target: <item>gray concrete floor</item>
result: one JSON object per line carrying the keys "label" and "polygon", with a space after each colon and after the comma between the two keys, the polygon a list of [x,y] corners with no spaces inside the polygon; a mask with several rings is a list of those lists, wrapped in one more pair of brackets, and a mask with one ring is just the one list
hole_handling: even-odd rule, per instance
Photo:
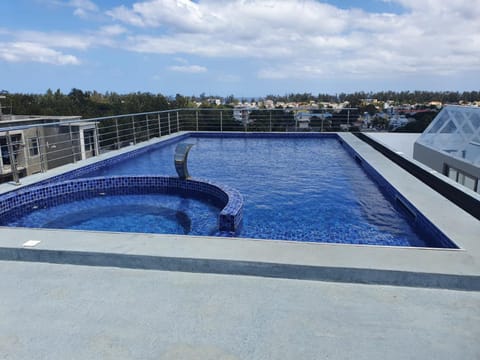
{"label": "gray concrete floor", "polygon": [[447,290],[336,283],[240,276],[206,274],[4,261],[0,261],[0,358],[5,359],[437,359],[480,359],[480,292],[467,292]]}
{"label": "gray concrete floor", "polygon": [[401,151],[407,158],[413,159],[413,152],[414,144],[421,134],[422,133],[379,133],[371,132],[366,134],[373,139],[386,145],[393,150],[397,151]]}

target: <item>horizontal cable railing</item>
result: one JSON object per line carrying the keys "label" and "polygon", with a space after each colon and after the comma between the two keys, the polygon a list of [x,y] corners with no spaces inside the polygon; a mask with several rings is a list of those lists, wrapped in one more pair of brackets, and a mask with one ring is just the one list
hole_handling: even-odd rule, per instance
{"label": "horizontal cable railing", "polygon": [[[12,180],[18,185],[21,177],[47,171],[51,169],[150,140],[182,131],[243,132],[329,131],[340,131],[344,125],[351,126],[356,119],[353,115],[356,109],[342,109],[341,111],[330,109],[258,109],[244,107],[240,108],[210,109],[201,108],[168,110],[85,119],[51,121],[47,123],[36,123],[4,127],[0,121],[0,182]],[[31,118],[24,121],[34,122]],[[16,119],[15,124],[20,123]]]}

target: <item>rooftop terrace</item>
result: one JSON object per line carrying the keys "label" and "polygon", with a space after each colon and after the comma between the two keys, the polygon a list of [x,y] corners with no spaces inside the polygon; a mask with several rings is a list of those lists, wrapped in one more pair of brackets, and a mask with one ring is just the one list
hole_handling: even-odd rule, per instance
{"label": "rooftop terrace", "polygon": [[[339,134],[369,163],[456,243],[461,249],[399,248],[267,241],[247,239],[13,228],[0,228],[0,267],[4,275],[0,287],[0,352],[8,358],[140,358],[265,359],[288,358],[382,359],[427,358],[443,359],[480,357],[480,349],[476,340],[480,335],[480,222],[473,216],[430,188],[366,143],[349,133]],[[11,191],[77,168],[79,164],[70,164],[21,179],[21,186],[9,182],[0,186],[0,193]],[[152,138],[81,161],[86,164],[177,136],[176,131],[157,139]],[[394,138],[383,137],[380,141],[386,146]],[[398,144],[392,142],[393,152],[403,151]],[[176,119],[173,115],[168,117],[171,130]],[[40,241],[30,246],[29,240]],[[452,186],[460,186],[447,179]]]}

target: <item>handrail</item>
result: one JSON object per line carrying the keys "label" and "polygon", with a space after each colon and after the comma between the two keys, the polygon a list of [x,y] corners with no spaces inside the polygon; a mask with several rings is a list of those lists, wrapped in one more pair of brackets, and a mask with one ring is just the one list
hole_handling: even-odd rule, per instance
{"label": "handrail", "polygon": [[[179,108],[163,110],[135,113],[120,114],[101,117],[72,119],[68,120],[38,124],[20,125],[16,126],[0,127],[0,132],[22,130],[30,128],[65,125],[82,122],[95,122],[107,120],[113,120],[117,118],[125,118],[133,116],[137,116],[186,111],[218,112],[225,111],[246,110],[264,112],[270,112],[307,111],[316,110],[314,111],[331,112],[335,112],[339,110],[358,110],[358,108],[347,108],[347,107],[339,109],[321,108],[322,109],[312,108],[296,107],[276,109],[278,108],[271,109],[255,108],[235,108]],[[35,121],[33,120],[52,118],[52,116],[46,116],[44,117],[40,116],[35,118],[28,118],[28,120]]]}
{"label": "handrail", "polygon": [[17,166],[17,162],[16,157],[14,153],[11,138],[9,131],[7,131],[6,134],[6,139],[9,156],[10,164],[12,172],[13,178],[15,184],[18,185],[20,184],[19,180],[19,176]]}
{"label": "handrail", "polygon": [[[294,118],[294,111],[318,110],[320,116],[324,112],[338,113],[339,109],[293,108],[271,109],[241,108],[182,108],[115,115],[82,119],[63,118],[59,120],[54,117],[37,117],[25,119],[31,124],[0,127],[2,138],[6,132],[12,137],[16,136],[16,140],[10,145],[6,142],[0,143],[0,182],[13,178],[17,185],[21,177],[71,163],[152,139],[182,131],[226,131],[251,132],[324,131],[323,120],[321,125],[307,129]],[[344,108],[340,116],[346,117],[341,123],[350,123],[351,108]],[[51,122],[33,123],[46,120]]]}

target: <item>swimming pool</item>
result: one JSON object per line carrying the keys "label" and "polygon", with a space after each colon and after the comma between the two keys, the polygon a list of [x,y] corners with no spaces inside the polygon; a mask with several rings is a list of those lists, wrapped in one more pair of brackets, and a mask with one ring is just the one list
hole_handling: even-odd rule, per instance
{"label": "swimming pool", "polygon": [[[411,209],[389,197],[388,191],[381,187],[366,174],[363,167],[347,152],[337,136],[291,136],[269,135],[246,136],[242,134],[219,135],[207,134],[191,134],[180,141],[194,144],[189,156],[189,170],[192,177],[207,179],[236,188],[244,197],[243,225],[235,236],[247,238],[376,245],[443,247],[436,239],[438,233],[432,233],[412,217]],[[173,156],[177,142],[171,142],[161,146],[155,146],[142,154],[79,176],[92,177],[134,175],[175,175]],[[166,220],[164,233],[172,233],[171,227]],[[189,233],[181,226],[177,225],[177,233]],[[154,231],[145,227],[144,232],[163,232],[156,227]],[[173,211],[184,211],[176,207],[165,206]],[[133,221],[124,218],[122,224]],[[212,233],[206,226],[205,232]]]}

